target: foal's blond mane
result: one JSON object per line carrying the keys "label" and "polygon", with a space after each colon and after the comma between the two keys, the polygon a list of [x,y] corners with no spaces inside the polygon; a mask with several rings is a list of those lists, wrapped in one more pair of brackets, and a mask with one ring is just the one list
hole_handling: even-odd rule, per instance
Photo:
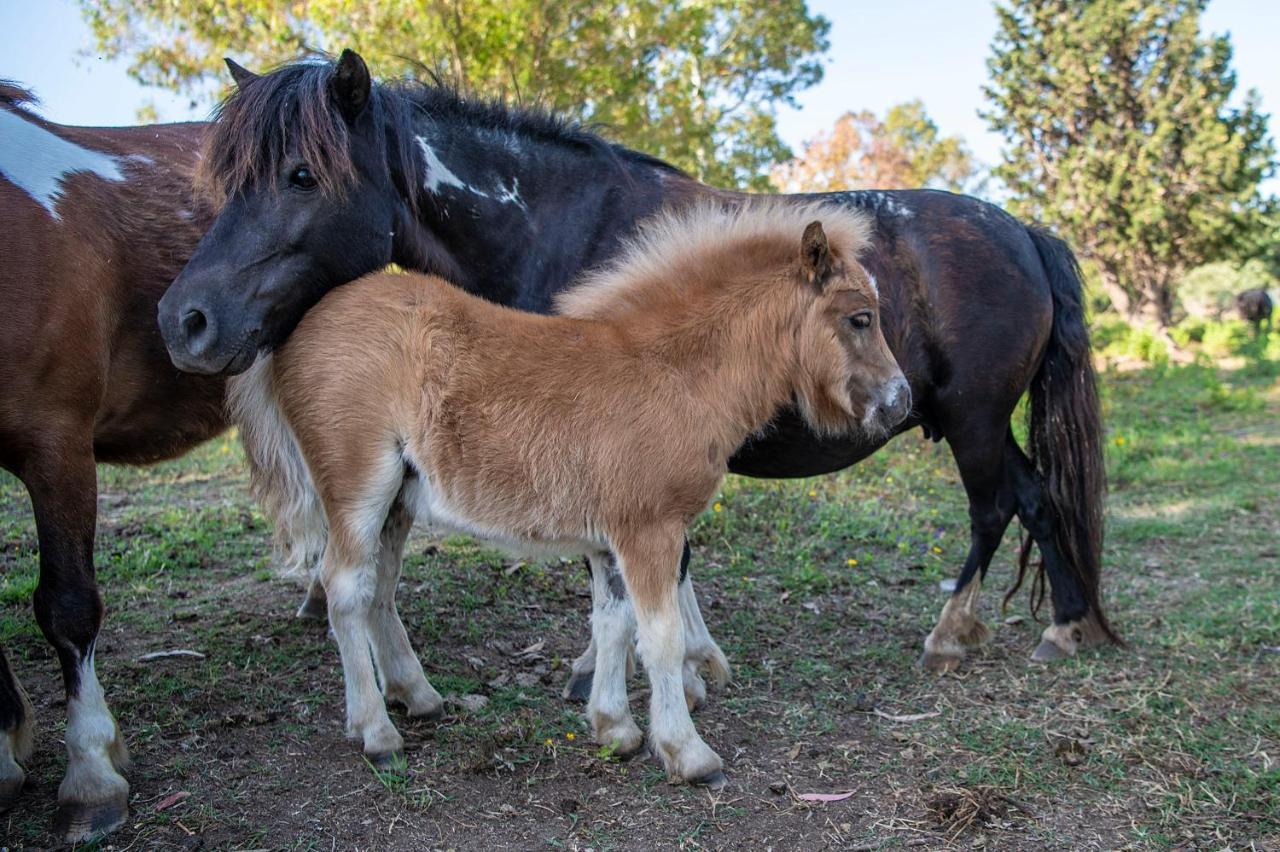
{"label": "foal's blond mane", "polygon": [[581,276],[573,286],[556,297],[557,312],[567,316],[597,319],[688,295],[691,282],[714,281],[730,289],[735,279],[730,275],[726,281],[726,261],[740,257],[739,248],[775,241],[781,257],[799,257],[800,238],[809,222],[821,221],[834,254],[853,260],[869,245],[872,235],[872,219],[861,211],[828,202],[797,204],[762,198],[730,206],[715,202],[700,202],[683,210],[661,213],[641,224],[638,233],[627,241],[618,256],[606,266]]}

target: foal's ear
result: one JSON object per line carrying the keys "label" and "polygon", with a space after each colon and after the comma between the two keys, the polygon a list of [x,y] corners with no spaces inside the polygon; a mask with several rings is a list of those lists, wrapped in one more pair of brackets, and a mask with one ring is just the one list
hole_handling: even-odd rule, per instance
{"label": "foal's ear", "polygon": [[349,49],[344,49],[338,61],[331,83],[331,89],[337,105],[348,122],[354,122],[364,110],[369,100],[371,91],[371,76],[366,64],[360,55]]}
{"label": "foal's ear", "polygon": [[833,269],[829,245],[825,232],[820,221],[814,221],[807,226],[802,237],[800,249],[800,263],[802,272],[807,282],[821,292]]}
{"label": "foal's ear", "polygon": [[232,59],[228,57],[224,57],[224,61],[237,87],[242,88],[248,83],[258,78],[258,75],[241,66]]}

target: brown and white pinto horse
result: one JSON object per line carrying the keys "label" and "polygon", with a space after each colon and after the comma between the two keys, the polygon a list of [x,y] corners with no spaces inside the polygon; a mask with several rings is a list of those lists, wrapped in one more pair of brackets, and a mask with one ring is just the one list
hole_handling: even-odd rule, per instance
{"label": "brown and white pinto horse", "polygon": [[[59,657],[67,698],[67,772],[59,790],[55,831],[72,842],[118,827],[127,813],[128,784],[120,773],[128,759],[124,741],[106,704],[94,668],[94,647],[103,613],[92,564],[96,516],[96,462],[148,463],[177,455],[225,428],[223,379],[182,374],[172,366],[155,323],[156,303],[188,258],[212,217],[192,196],[191,181],[203,125],[185,124],[113,129],[66,127],[46,122],[22,107],[30,96],[16,87],[0,84],[0,230],[5,242],[0,268],[0,462],[23,482],[32,500],[39,543],[40,575],[34,598],[35,619]],[[21,764],[33,748],[32,707],[0,649],[0,813],[13,805],[25,781]]]}
{"label": "brown and white pinto horse", "polygon": [[402,752],[403,741],[387,714],[384,694],[418,715],[438,714],[442,701],[425,676],[397,614],[394,599],[408,517],[467,532],[519,551],[610,555],[628,592],[596,612],[591,625],[598,654],[587,712],[598,742],[630,754],[644,743],[627,705],[625,664],[633,632],[651,684],[651,742],[672,780],[722,784],[722,760],[700,739],[689,716],[683,679],[685,635],[677,592],[686,527],[713,497],[737,448],[793,401],[815,434],[885,436],[910,411],[910,390],[881,333],[876,288],[856,257],[869,243],[870,217],[844,207],[758,202],[731,207],[707,204],[649,222],[613,263],[558,299],[564,316],[538,316],[495,305],[432,277],[381,273],[328,293],[302,320],[286,344],[242,381],[268,383],[267,393],[240,393],[236,412],[267,471],[295,463],[269,458],[272,452],[304,459],[308,477],[272,476],[267,486],[314,492],[276,495],[267,506],[304,506],[318,516],[301,524],[328,527],[320,572],[345,674],[348,731],[376,766]]}

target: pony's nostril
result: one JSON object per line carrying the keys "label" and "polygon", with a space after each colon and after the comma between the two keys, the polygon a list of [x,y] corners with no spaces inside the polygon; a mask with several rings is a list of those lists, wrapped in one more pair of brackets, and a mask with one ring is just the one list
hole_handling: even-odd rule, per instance
{"label": "pony's nostril", "polygon": [[181,322],[183,332],[188,348],[192,354],[200,354],[208,347],[213,337],[207,315],[201,310],[192,308],[186,311],[183,316]]}

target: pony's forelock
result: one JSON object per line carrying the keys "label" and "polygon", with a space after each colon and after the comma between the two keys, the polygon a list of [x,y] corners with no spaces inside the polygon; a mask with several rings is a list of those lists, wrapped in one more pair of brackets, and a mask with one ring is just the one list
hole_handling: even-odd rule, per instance
{"label": "pony's forelock", "polygon": [[311,170],[322,191],[339,196],[356,180],[356,168],[351,156],[348,125],[330,94],[333,63],[309,61],[287,65],[244,83],[219,106],[207,133],[196,177],[197,189],[218,206],[232,195],[251,189],[276,187],[279,174],[285,167],[305,163]]}

